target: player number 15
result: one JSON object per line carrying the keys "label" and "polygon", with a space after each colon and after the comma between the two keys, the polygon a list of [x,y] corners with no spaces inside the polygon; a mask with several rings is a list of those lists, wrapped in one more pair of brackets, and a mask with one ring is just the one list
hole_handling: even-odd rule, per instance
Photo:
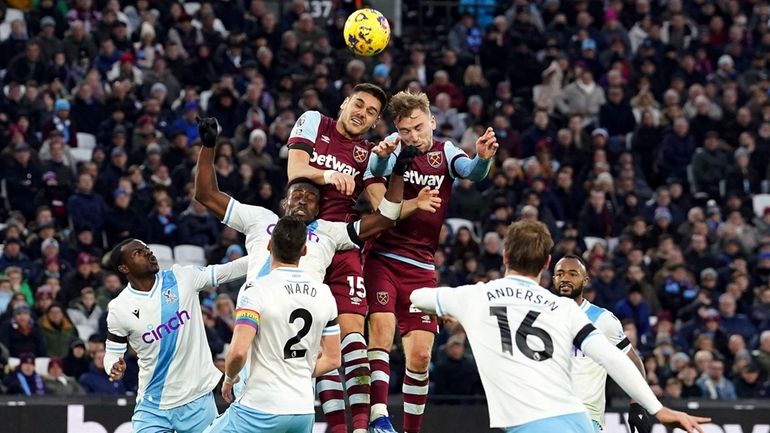
{"label": "player number 15", "polygon": [[350,298],[355,296],[359,298],[366,299],[366,292],[363,277],[359,276],[347,276],[347,280],[350,288],[349,294]]}

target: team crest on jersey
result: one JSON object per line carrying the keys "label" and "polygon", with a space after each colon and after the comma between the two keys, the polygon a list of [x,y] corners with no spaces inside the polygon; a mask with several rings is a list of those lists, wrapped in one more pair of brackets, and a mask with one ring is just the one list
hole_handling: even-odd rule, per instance
{"label": "team crest on jersey", "polygon": [[176,302],[178,298],[172,293],[170,289],[164,292],[165,303],[170,304]]}
{"label": "team crest on jersey", "polygon": [[387,305],[389,301],[389,296],[388,292],[382,291],[380,291],[376,293],[376,298],[378,302],[382,305]]}
{"label": "team crest on jersey", "polygon": [[355,161],[361,163],[365,161],[366,161],[369,151],[357,145],[354,148],[353,152],[353,156]]}
{"label": "team crest on jersey", "polygon": [[439,151],[433,151],[435,152],[430,152],[427,154],[427,158],[428,162],[433,168],[437,168],[442,164],[443,160],[443,152]]}

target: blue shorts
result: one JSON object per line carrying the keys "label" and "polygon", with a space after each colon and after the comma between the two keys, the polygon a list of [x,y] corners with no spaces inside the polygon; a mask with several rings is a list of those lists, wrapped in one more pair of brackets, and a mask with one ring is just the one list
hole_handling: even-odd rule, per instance
{"label": "blue shorts", "polygon": [[180,407],[165,410],[152,407],[144,401],[136,405],[132,419],[132,427],[133,433],[174,433],[198,433],[208,426],[216,418],[218,413],[212,392]]}
{"label": "blue shorts", "polygon": [[262,413],[235,402],[205,430],[205,433],[283,433],[312,433],[315,415],[311,414],[295,415],[273,415]]}
{"label": "blue shorts", "polygon": [[538,433],[553,432],[576,433],[594,433],[594,427],[586,412],[569,414],[541,419],[505,429],[505,433]]}

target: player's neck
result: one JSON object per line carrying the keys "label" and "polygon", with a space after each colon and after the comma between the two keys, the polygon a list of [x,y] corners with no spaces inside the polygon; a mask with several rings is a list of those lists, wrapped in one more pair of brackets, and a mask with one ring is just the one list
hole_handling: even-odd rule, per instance
{"label": "player's neck", "polygon": [[578,306],[582,306],[583,303],[585,299],[581,294],[580,296],[579,296],[575,298],[575,302],[576,302]]}
{"label": "player's neck", "polygon": [[156,280],[156,274],[151,274],[153,275],[148,275],[139,277],[133,276],[127,276],[128,281],[132,288],[135,290],[143,292],[148,292],[152,289],[155,284]]}
{"label": "player's neck", "polygon": [[335,127],[336,131],[342,136],[346,139],[351,140],[356,140],[361,139],[363,135],[357,136],[353,136],[348,133],[345,129],[341,121],[338,120]]}
{"label": "player's neck", "polygon": [[527,275],[522,274],[513,270],[507,269],[505,275],[506,277],[511,276],[528,279],[535,283],[539,285],[540,279],[540,275],[535,276]]}
{"label": "player's neck", "polygon": [[270,271],[274,270],[278,268],[298,268],[298,264],[296,263],[289,263],[283,262],[276,260],[271,260]]}

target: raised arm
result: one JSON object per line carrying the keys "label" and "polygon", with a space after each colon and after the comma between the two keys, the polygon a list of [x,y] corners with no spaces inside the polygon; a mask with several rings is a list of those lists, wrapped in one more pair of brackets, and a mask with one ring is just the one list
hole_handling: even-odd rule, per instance
{"label": "raised arm", "polygon": [[475,181],[479,181],[485,178],[489,171],[493,158],[496,153],[498,146],[493,128],[488,128],[484,134],[477,140],[476,145],[477,155],[471,159],[461,150],[448,142],[445,147],[445,152],[451,165],[451,169],[457,177],[463,178]]}
{"label": "raised arm", "polygon": [[199,154],[197,165],[195,180],[195,199],[202,204],[208,209],[221,221],[224,217],[231,197],[227,194],[219,190],[214,167],[215,150],[219,127],[217,120],[214,118],[198,118],[198,123],[199,133],[203,146]]}

